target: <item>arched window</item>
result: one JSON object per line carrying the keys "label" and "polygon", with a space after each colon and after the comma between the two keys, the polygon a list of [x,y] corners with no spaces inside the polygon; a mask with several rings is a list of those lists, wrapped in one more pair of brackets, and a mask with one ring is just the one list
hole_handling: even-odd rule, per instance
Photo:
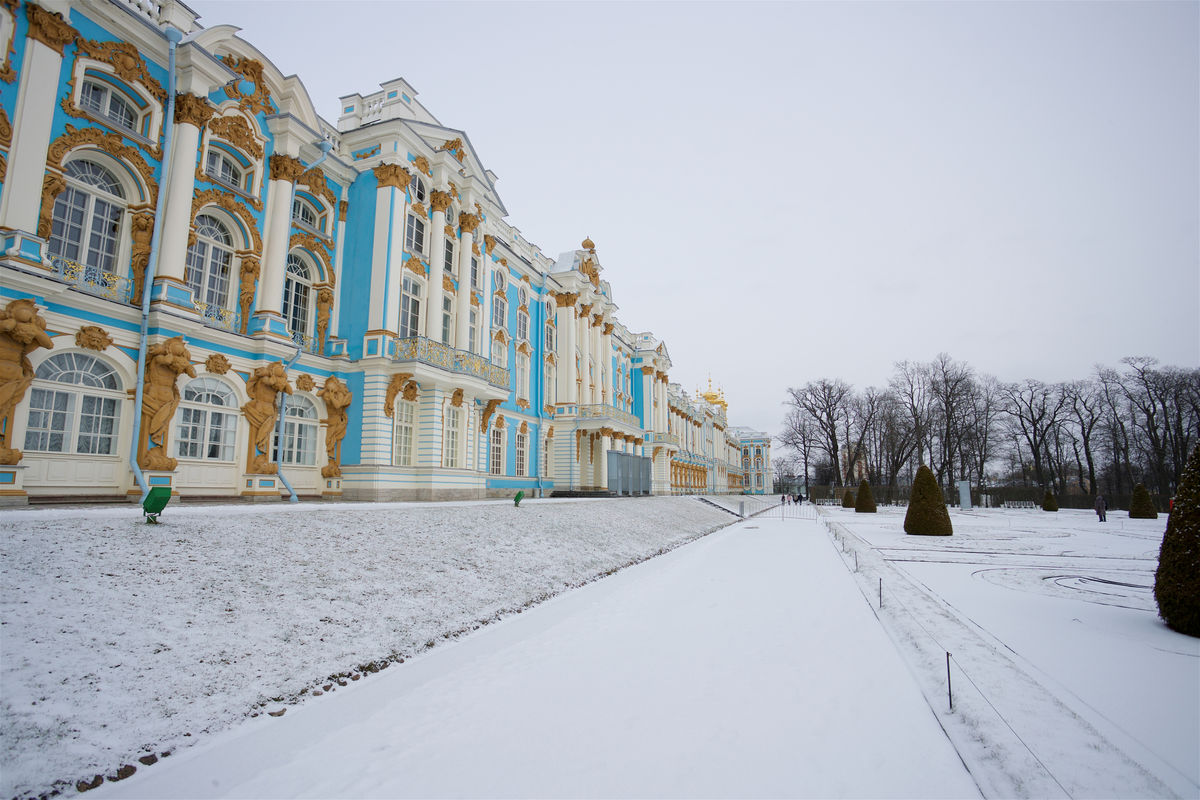
{"label": "arched window", "polygon": [[233,258],[233,238],[224,224],[214,216],[201,214],[196,217],[195,228],[196,236],[195,243],[188,249],[184,279],[197,302],[204,309],[223,309],[227,306]]}
{"label": "arched window", "polygon": [[296,341],[302,341],[309,331],[309,312],[312,276],[309,266],[301,256],[292,252],[287,258],[282,311],[291,333]]}
{"label": "arched window", "polygon": [[294,197],[292,207],[292,218],[294,222],[298,223],[302,226],[319,233],[323,232],[320,227],[320,216],[314,205],[302,197]]}
{"label": "arched window", "polygon": [[[286,405],[282,454],[282,463],[311,466],[316,463],[316,444],[318,428],[318,416],[315,406],[311,400],[301,394],[288,398]],[[276,458],[280,455],[277,451]]]}
{"label": "arched window", "polygon": [[219,182],[242,191],[248,191],[251,174],[250,169],[231,153],[216,145],[211,145],[208,150],[206,158],[205,173],[210,177]]}
{"label": "arched window", "polygon": [[125,398],[114,370],[100,359],[81,353],[61,353],[50,357],[37,368],[30,396],[29,414],[24,446],[27,451],[100,455],[113,455],[116,451],[120,403]]}
{"label": "arched window", "polygon": [[179,458],[221,461],[233,461],[238,413],[237,399],[232,389],[222,381],[214,377],[206,376],[191,380],[184,388],[179,413],[179,423],[177,435],[177,454]]}
{"label": "arched window", "polygon": [[69,163],[64,170],[67,186],[56,198],[52,214],[52,228],[48,245],[51,256],[58,256],[104,272],[113,273],[120,239],[120,230],[125,208],[125,192],[116,177],[100,164],[86,160],[77,160]]}
{"label": "arched window", "polygon": [[420,336],[420,307],[423,290],[422,283],[413,275],[405,274],[402,283],[402,291],[400,313],[400,338],[408,338]]}
{"label": "arched window", "polygon": [[412,203],[424,203],[427,198],[426,188],[423,181],[416,175],[412,175],[408,189]]}
{"label": "arched window", "polygon": [[492,323],[493,327],[504,328],[507,326],[507,300],[505,292],[505,280],[502,272],[497,271],[495,280],[496,284],[496,289],[493,295],[492,302]]}
{"label": "arched window", "polygon": [[113,87],[106,85],[95,79],[88,79],[83,82],[79,99],[79,104],[83,109],[121,129],[139,135],[144,135],[140,123],[141,114],[137,103]]}
{"label": "arched window", "polygon": [[409,466],[413,465],[415,418],[415,403],[401,398],[394,403],[394,432],[393,465],[398,466]]}
{"label": "arched window", "polygon": [[504,272],[498,269],[495,273],[495,291],[498,293],[503,293],[506,289],[506,276]]}

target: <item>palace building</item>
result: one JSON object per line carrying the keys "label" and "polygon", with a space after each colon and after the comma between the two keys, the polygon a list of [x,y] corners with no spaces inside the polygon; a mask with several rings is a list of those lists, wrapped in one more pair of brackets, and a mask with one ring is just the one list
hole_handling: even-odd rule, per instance
{"label": "palace building", "polygon": [[299,77],[285,76],[232,26],[201,27],[187,6],[175,0],[0,0],[0,500],[137,497],[157,485],[184,497],[403,499],[459,499],[556,493],[644,494],[769,492],[769,437],[728,425],[723,394],[689,396],[668,378],[672,363],[665,342],[619,318],[598,248],[590,239],[552,258],[521,237],[468,135],[434,118],[403,78],[384,83],[376,93],[344,96],[336,124],[318,117]]}

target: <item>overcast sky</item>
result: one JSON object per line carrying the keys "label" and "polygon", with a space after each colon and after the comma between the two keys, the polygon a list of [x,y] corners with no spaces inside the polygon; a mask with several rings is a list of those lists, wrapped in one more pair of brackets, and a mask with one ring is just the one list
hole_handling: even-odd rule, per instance
{"label": "overcast sky", "polygon": [[381,82],[404,76],[442,124],[465,130],[485,165],[496,173],[510,222],[552,258],[591,236],[625,325],[664,338],[674,361],[671,377],[691,392],[710,378],[727,393],[731,423],[779,433],[786,389],[822,377],[841,377],[859,388],[886,383],[895,360],[928,360],[943,351],[1003,380],[1078,378],[1128,355],[1151,355],[1178,366],[1200,366],[1200,2],[947,3],[443,3],[187,0],[206,26],[233,24],[286,74],[299,74],[321,115],[336,124],[339,95],[376,92]]}

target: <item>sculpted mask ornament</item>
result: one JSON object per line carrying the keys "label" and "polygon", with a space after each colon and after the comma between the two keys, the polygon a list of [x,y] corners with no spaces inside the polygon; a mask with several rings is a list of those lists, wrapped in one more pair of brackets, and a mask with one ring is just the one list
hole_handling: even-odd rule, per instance
{"label": "sculpted mask ornament", "polygon": [[180,401],[180,394],[177,381],[179,375],[184,374],[194,378],[196,373],[190,359],[190,354],[182,337],[175,337],[151,346],[147,351],[143,397],[141,409],[142,417],[138,449],[138,462],[142,469],[157,471],[173,471],[177,465],[176,459],[167,456],[166,437],[171,421]]}
{"label": "sculpted mask ornament", "polygon": [[483,238],[484,238],[485,249],[490,256],[494,248],[496,240],[493,236],[489,234],[485,234]]}
{"label": "sculpted mask ornament", "polygon": [[208,373],[219,375],[224,375],[230,370],[231,365],[227,358],[221,354],[210,354],[205,362],[205,368]]}
{"label": "sculpted mask ornament", "polygon": [[40,347],[52,349],[53,343],[46,331],[46,322],[37,312],[37,307],[31,299],[23,298],[11,301],[0,312],[0,464],[10,465],[17,464],[22,456],[21,450],[11,447],[11,437],[14,423],[13,413],[32,381],[35,373],[27,354]]}
{"label": "sculpted mask ornament", "polygon": [[113,338],[109,336],[105,330],[97,326],[89,326],[82,326],[75,336],[76,345],[82,348],[98,351],[103,351],[113,344]]}
{"label": "sculpted mask ornament", "polygon": [[451,406],[458,408],[462,408],[464,393],[462,389],[458,387],[454,392],[451,398]]}
{"label": "sculpted mask ornament", "polygon": [[305,374],[300,374],[296,380],[296,388],[301,391],[310,392],[315,388],[315,382],[311,375]]}
{"label": "sculpted mask ornament", "polygon": [[278,465],[270,461],[270,446],[278,411],[276,400],[279,392],[292,393],[282,362],[273,362],[254,370],[246,386],[247,393],[252,399],[240,408],[250,427],[247,472],[253,474],[276,474]]}
{"label": "sculpted mask ornament", "polygon": [[327,426],[326,436],[327,464],[322,470],[322,476],[326,478],[340,477],[341,442],[346,433],[348,420],[346,409],[352,402],[352,392],[335,376],[331,376],[325,383],[318,395],[324,402],[328,411],[328,416],[324,421]]}

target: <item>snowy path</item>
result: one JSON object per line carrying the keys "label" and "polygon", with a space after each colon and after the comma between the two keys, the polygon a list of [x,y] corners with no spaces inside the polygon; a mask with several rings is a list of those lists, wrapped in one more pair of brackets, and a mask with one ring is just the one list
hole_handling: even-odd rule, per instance
{"label": "snowy path", "polygon": [[975,785],[818,522],[754,518],[556,599],[336,693],[289,709],[283,718],[262,717],[87,796],[91,797],[379,797],[425,796],[978,797]]}

